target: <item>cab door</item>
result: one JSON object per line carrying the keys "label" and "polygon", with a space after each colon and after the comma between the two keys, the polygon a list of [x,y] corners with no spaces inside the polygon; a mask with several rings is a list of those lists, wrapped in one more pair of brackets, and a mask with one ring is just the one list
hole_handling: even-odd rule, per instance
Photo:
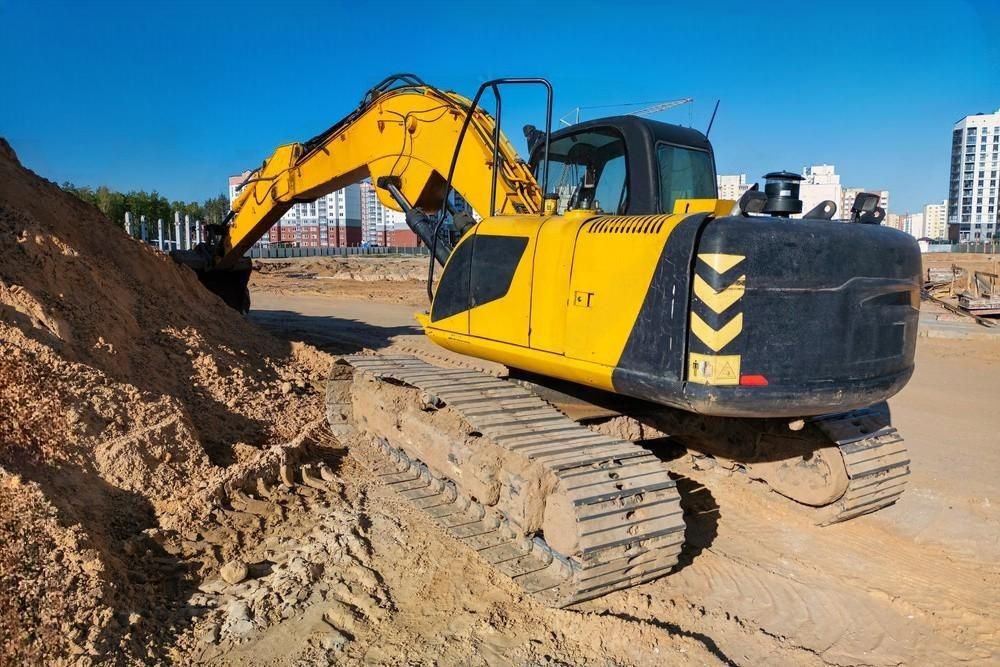
{"label": "cab door", "polygon": [[582,223],[578,216],[551,216],[542,221],[536,238],[531,299],[529,345],[533,349],[560,354],[564,352],[569,283],[576,237]]}

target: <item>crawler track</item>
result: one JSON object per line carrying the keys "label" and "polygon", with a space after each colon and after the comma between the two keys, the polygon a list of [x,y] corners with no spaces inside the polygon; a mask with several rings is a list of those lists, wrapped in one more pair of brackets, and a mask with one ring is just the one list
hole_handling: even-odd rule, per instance
{"label": "crawler track", "polygon": [[819,525],[828,525],[848,520],[883,508],[895,503],[905,489],[910,472],[910,461],[907,449],[896,429],[888,425],[884,415],[874,410],[865,409],[815,419],[815,424],[840,448],[850,481],[847,489],[843,496],[831,505],[823,508],[826,512]]}
{"label": "crawler track", "polygon": [[370,433],[385,456],[386,468],[378,471],[386,483],[427,514],[449,534],[468,546],[544,604],[561,607],[663,576],[675,567],[683,544],[684,524],[679,494],[664,465],[651,452],[633,443],[595,433],[564,416],[530,391],[500,379],[464,369],[443,369],[410,356],[356,356],[345,357],[334,367],[328,392],[328,417],[335,432],[352,429],[353,419],[351,392],[356,373],[374,380],[413,388],[423,403],[457,411],[472,429],[524,462],[542,466],[559,481],[548,500],[574,513],[569,524],[576,528],[574,553],[559,553],[540,535],[525,534],[500,507],[480,503],[457,484],[414,457],[385,433]]}

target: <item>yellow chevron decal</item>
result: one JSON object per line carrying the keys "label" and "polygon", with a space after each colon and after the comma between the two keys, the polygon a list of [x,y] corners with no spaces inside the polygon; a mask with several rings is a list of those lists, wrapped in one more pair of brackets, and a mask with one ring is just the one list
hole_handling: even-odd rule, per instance
{"label": "yellow chevron decal", "polygon": [[730,285],[718,291],[714,289],[700,276],[696,274],[694,278],[694,292],[696,296],[717,314],[721,314],[743,296],[745,292],[745,284],[746,276],[742,275]]}
{"label": "yellow chevron decal", "polygon": [[706,253],[704,254],[699,254],[698,258],[719,273],[724,273],[734,267],[745,259],[745,256],[719,253]]}
{"label": "yellow chevron decal", "polygon": [[691,329],[693,334],[702,342],[715,352],[718,352],[731,342],[741,333],[743,324],[743,314],[739,313],[728,322],[719,330],[714,329],[695,313],[691,313]]}

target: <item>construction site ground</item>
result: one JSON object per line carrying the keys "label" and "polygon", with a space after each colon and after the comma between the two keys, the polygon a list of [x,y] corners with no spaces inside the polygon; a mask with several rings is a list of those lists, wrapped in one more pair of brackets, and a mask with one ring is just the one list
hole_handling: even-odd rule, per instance
{"label": "construction site ground", "polygon": [[364,349],[408,351],[443,365],[467,362],[494,374],[504,369],[443,354],[420,336],[411,315],[425,304],[424,261],[397,257],[262,262],[253,279],[254,311],[245,319],[202,288],[194,275],[19,163],[12,148],[0,139],[0,587],[0,665],[595,664],[800,665],[994,664],[1000,657],[1000,517],[997,513],[1000,348],[991,340],[920,338],[915,378],[891,404],[895,424],[906,437],[913,459],[912,484],[900,503],[874,515],[820,529],[791,504],[735,472],[666,444],[659,454],[676,473],[688,524],[681,564],[670,576],[563,610],[542,607],[390,492],[373,473],[376,453],[361,438],[336,439],[324,424],[324,385],[335,355]]}
{"label": "construction site ground", "polygon": [[[685,475],[681,488],[691,508],[687,565],[667,578],[582,605],[581,623],[594,615],[625,621],[630,629],[693,638],[722,663],[757,664],[767,660],[803,664],[855,665],[993,663],[1000,657],[1000,516],[997,510],[1000,466],[996,397],[1000,388],[1000,337],[939,339],[921,327],[915,376],[891,404],[893,422],[905,436],[913,459],[913,480],[901,502],[879,513],[823,529],[812,525],[791,503],[733,471],[681,454],[670,464]],[[254,275],[255,303],[251,319],[281,337],[304,341],[336,354],[365,348],[405,350],[448,364],[452,356],[423,339],[412,315],[427,305],[423,281],[394,279],[402,275],[424,275],[425,259],[352,259],[374,280],[319,278],[331,268],[286,266]],[[937,312],[930,308],[923,320],[937,322]],[[415,524],[432,529],[421,516],[410,517]],[[488,371],[499,371],[486,362],[474,362]],[[468,561],[465,577],[478,570]],[[471,590],[482,585],[468,578]]]}

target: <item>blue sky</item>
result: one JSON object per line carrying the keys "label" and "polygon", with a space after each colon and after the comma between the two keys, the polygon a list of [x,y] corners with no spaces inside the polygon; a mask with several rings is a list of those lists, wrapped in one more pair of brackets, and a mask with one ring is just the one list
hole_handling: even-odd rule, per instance
{"label": "blue sky", "polygon": [[[696,105],[661,114],[658,119],[705,128],[716,98],[722,105],[711,135],[721,173],[747,173],[751,181],[774,169],[800,170],[805,164],[835,163],[845,185],[890,189],[892,211],[903,212],[946,197],[951,125],[963,115],[1000,108],[1000,2],[989,0],[942,2],[679,2],[465,3],[178,1],[173,2],[0,0],[0,134],[9,140],[25,164],[52,180],[129,189],[155,189],[172,199],[202,199],[224,190],[227,175],[259,163],[277,144],[309,138],[353,109],[366,89],[391,72],[410,71],[437,85],[471,95],[480,81],[497,76],[546,76],[556,87],[556,117],[578,106],[693,97]],[[520,128],[525,122],[543,123],[542,96],[524,93],[505,98],[505,130],[523,151]]]}

